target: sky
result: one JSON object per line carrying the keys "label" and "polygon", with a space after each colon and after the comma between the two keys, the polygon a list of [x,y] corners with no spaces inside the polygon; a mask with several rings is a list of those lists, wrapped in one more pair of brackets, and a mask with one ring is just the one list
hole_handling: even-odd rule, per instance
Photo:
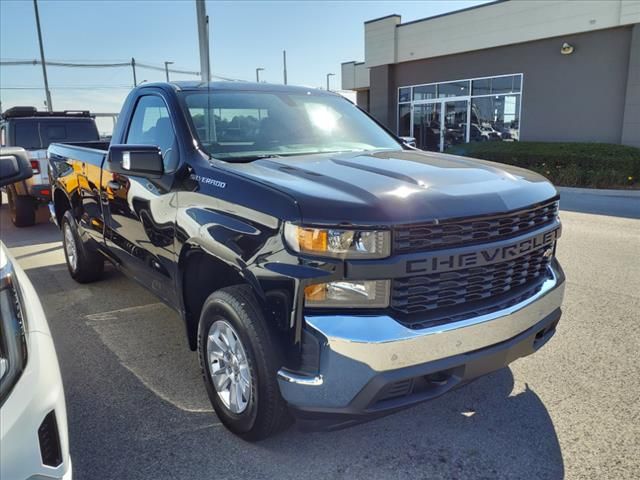
{"label": "sky", "polygon": [[[213,75],[243,80],[255,81],[255,68],[262,66],[261,81],[283,83],[282,50],[287,50],[288,84],[324,87],[327,73],[337,74],[331,80],[331,89],[340,89],[340,63],[347,61],[364,59],[364,21],[395,13],[401,15],[403,23],[480,4],[487,0],[411,1],[207,1],[206,6],[210,21],[210,54]],[[109,1],[71,0],[38,0],[46,60],[54,61],[125,62],[134,57],[137,62],[163,66],[165,61],[173,61],[176,69],[199,71],[198,35],[194,0],[113,0]],[[47,70],[54,109],[87,109],[98,112],[118,112],[124,98],[133,85],[131,67],[104,69],[51,67]],[[32,0],[0,0],[0,57],[3,61],[17,59],[40,59],[33,4]],[[2,110],[18,105],[34,105],[43,110],[45,98],[41,66],[0,66],[0,98]],[[165,81],[165,72],[137,69],[137,81]],[[194,80],[196,76],[171,73],[171,80]]]}

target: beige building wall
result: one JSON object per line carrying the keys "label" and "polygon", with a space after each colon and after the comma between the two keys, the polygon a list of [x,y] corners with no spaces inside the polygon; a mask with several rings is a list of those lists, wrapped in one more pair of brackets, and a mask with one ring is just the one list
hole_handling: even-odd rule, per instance
{"label": "beige building wall", "polygon": [[627,83],[623,122],[622,139],[621,143],[627,145],[640,147],[640,24],[636,24],[633,28],[630,50],[630,56]]}
{"label": "beige building wall", "polygon": [[511,0],[409,23],[401,24],[401,17],[394,15],[365,23],[365,65],[370,67],[436,57],[565,35],[611,28],[640,22],[640,0]]}

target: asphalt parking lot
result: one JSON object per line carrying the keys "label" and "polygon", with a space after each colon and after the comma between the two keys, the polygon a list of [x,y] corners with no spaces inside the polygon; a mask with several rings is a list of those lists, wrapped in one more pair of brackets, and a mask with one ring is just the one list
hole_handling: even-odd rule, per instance
{"label": "asphalt parking lot", "polygon": [[[640,219],[562,211],[564,228],[558,254],[568,277],[564,313],[556,335],[540,352],[444,397],[375,422],[332,433],[302,433],[293,429],[259,444],[247,444],[226,431],[213,414],[201,380],[196,355],[188,350],[179,317],[146,291],[111,268],[103,281],[89,285],[76,285],[66,272],[59,233],[42,212],[40,224],[27,229],[15,229],[8,220],[6,202],[0,210],[1,237],[33,281],[47,314],[57,348],[67,398],[72,459],[76,479],[204,479],[239,478],[312,479],[551,478],[636,478],[640,468]],[[640,199],[619,199],[620,211],[640,212]]]}

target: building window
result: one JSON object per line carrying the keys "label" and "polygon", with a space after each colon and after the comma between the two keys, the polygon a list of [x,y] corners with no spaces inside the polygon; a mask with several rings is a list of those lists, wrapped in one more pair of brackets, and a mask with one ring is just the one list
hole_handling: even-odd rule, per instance
{"label": "building window", "polygon": [[399,89],[399,102],[410,102],[411,100],[411,88],[409,87],[407,88],[403,88]]}
{"label": "building window", "polygon": [[408,103],[404,104],[400,104],[399,109],[399,115],[398,136],[411,136],[411,105]]}
{"label": "building window", "polygon": [[462,81],[460,82],[452,82],[442,83],[437,85],[438,98],[441,98],[467,96],[469,95],[469,81]]}
{"label": "building window", "polygon": [[433,99],[437,97],[437,85],[429,85],[414,87],[414,100],[428,100]]}
{"label": "building window", "polygon": [[516,93],[521,91],[521,75],[513,75],[511,76],[506,76],[473,80],[473,86],[472,95],[486,95],[495,94]]}
{"label": "building window", "polygon": [[517,141],[519,138],[519,95],[500,95],[498,96],[492,96],[473,98],[471,105],[471,122],[470,141],[491,141],[502,140]]}
{"label": "building window", "polygon": [[415,136],[418,147],[427,150],[445,151],[449,146],[460,143],[479,141],[518,141],[520,137],[520,114],[522,90],[522,74],[513,74],[400,87],[398,91],[398,134],[402,136]]}

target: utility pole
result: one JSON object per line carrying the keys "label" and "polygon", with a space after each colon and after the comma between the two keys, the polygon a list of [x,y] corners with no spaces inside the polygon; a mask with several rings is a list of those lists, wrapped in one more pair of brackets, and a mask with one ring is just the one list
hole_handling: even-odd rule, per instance
{"label": "utility pole", "polygon": [[287,85],[287,67],[286,50],[283,50],[283,71],[284,81],[284,85]]}
{"label": "utility pole", "polygon": [[165,61],[164,63],[165,67],[166,79],[167,82],[170,82],[169,75],[169,71],[168,66],[174,63],[174,62],[169,61]]}
{"label": "utility pole", "polygon": [[266,69],[259,67],[257,68],[256,69],[256,83],[259,83],[260,79],[259,80],[259,75],[260,71],[264,71]]}
{"label": "utility pole", "polygon": [[137,85],[135,61],[135,60],[132,56],[131,61],[132,71],[133,75],[133,79],[134,87],[138,86]]}
{"label": "utility pole", "polygon": [[35,13],[39,45],[43,74],[45,90],[47,107],[48,111],[52,113],[53,109],[51,95],[49,88],[48,81],[42,37],[37,0],[33,0]]}
{"label": "utility pole", "polygon": [[336,75],[333,73],[328,73],[326,76],[326,87],[327,91],[330,91],[330,77]]}
{"label": "utility pole", "polygon": [[209,20],[206,14],[206,6],[204,0],[195,0],[197,17],[200,62],[201,80],[204,82],[209,82],[211,78],[211,74],[209,52],[209,34],[208,30]]}

